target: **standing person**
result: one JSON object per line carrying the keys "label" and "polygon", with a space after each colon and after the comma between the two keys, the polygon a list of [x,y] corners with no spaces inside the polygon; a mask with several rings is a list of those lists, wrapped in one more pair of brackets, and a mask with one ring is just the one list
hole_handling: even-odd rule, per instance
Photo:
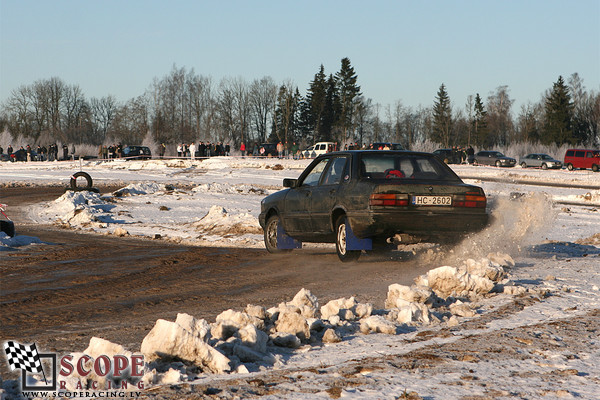
{"label": "standing person", "polygon": [[182,146],[180,143],[177,147],[177,157],[180,158],[181,158],[182,154]]}
{"label": "standing person", "polygon": [[58,155],[59,151],[57,143],[52,144],[54,145],[53,154],[54,152],[54,161],[58,161]]}
{"label": "standing person", "polygon": [[198,149],[199,156],[202,157],[202,158],[206,156],[206,146],[204,142],[202,140],[199,144]]}
{"label": "standing person", "polygon": [[7,153],[10,157],[11,154],[13,154],[13,149],[12,145],[9,145],[7,148]]}
{"label": "standing person", "polygon": [[229,144],[226,144],[225,147],[225,156],[229,156],[230,154],[231,148]]}
{"label": "standing person", "polygon": [[160,144],[159,149],[159,158],[162,159],[164,158],[166,147],[165,143],[164,142]]}
{"label": "standing person", "polygon": [[194,142],[193,142],[189,145],[189,149],[190,155],[191,160],[195,160],[196,150],[196,146]]}
{"label": "standing person", "polygon": [[473,164],[474,162],[474,150],[472,146],[470,144],[466,151],[467,156],[467,160],[468,164]]}
{"label": "standing person", "polygon": [[71,155],[73,160],[75,160],[75,153],[76,151],[75,146],[76,145],[72,144],[71,151]]}
{"label": "standing person", "polygon": [[291,147],[291,151],[293,159],[297,159],[298,157],[299,146],[295,143],[297,142],[293,142],[293,143]]}
{"label": "standing person", "polygon": [[246,147],[243,141],[240,145],[240,150],[242,158],[243,157],[245,156]]}
{"label": "standing person", "polygon": [[4,150],[0,144],[0,154],[1,156],[4,152]]}
{"label": "standing person", "polygon": [[69,160],[68,159],[68,150],[69,152],[68,146],[67,144],[63,144],[62,148],[63,152],[63,161]]}
{"label": "standing person", "polygon": [[283,158],[284,148],[284,146],[280,140],[277,145],[278,158],[281,159]]}

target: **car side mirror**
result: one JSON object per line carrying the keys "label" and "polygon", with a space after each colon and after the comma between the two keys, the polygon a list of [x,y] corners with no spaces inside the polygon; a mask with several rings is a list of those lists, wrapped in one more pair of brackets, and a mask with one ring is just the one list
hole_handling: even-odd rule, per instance
{"label": "car side mirror", "polygon": [[297,186],[298,180],[296,179],[288,178],[284,178],[283,181],[283,187],[291,188],[295,188]]}

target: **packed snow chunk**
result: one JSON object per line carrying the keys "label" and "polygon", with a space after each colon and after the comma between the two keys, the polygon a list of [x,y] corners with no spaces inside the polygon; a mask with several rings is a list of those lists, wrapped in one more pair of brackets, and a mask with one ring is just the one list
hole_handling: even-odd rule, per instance
{"label": "packed snow chunk", "polygon": [[145,195],[152,194],[163,191],[166,191],[166,187],[164,184],[160,184],[152,182],[146,183],[139,183],[131,184],[112,193],[116,197],[120,197],[140,195]]}
{"label": "packed snow chunk", "polygon": [[129,232],[125,229],[121,227],[114,228],[113,235],[120,237],[124,237],[129,236]]}
{"label": "packed snow chunk", "polygon": [[254,325],[249,324],[239,330],[233,335],[240,339],[242,344],[247,347],[257,352],[265,353],[268,340],[268,335],[264,332],[260,330]]}
{"label": "packed snow chunk", "polygon": [[414,286],[410,287],[398,284],[393,284],[388,287],[387,298],[385,304],[385,308],[399,308],[414,303],[426,304],[430,305],[434,303],[435,299],[435,295],[432,290],[432,289],[426,286]]}
{"label": "packed snow chunk", "polygon": [[197,231],[203,234],[220,235],[227,235],[262,234],[262,229],[256,217],[248,213],[243,213],[235,215],[231,214],[224,208],[215,204],[210,209],[206,215],[199,220],[192,223],[191,226]]}
{"label": "packed snow chunk", "polygon": [[262,329],[264,328],[264,321],[261,319],[251,315],[245,312],[241,312],[230,309],[224,311],[216,317],[216,322],[227,321],[231,321],[238,330],[244,327],[249,324],[254,324],[257,328]]}
{"label": "packed snow chunk", "polygon": [[339,311],[352,310],[356,307],[357,303],[354,297],[348,298],[341,298],[329,301],[328,303],[321,307],[321,317],[328,320],[334,316],[338,316],[342,318]]}
{"label": "packed snow chunk", "polygon": [[315,318],[319,305],[317,297],[312,294],[309,290],[303,288],[295,295],[293,299],[289,304],[298,307],[302,315],[306,318]]}
{"label": "packed snow chunk", "polygon": [[460,301],[458,301],[452,304],[451,304],[449,308],[451,313],[456,316],[465,317],[472,317],[476,315],[474,311],[469,307],[469,305]]}
{"label": "packed snow chunk", "polygon": [[185,313],[178,313],[177,317],[175,322],[191,334],[206,342],[211,339],[210,330],[210,324],[206,320],[202,319],[197,319],[190,315]]}
{"label": "packed snow chunk", "polygon": [[182,375],[180,371],[172,368],[168,368],[170,369],[166,372],[161,374],[159,374],[157,383],[165,385],[168,384],[175,384],[180,383],[183,379],[182,380]]}
{"label": "packed snow chunk", "polygon": [[274,333],[269,336],[271,340],[275,346],[291,348],[296,348],[300,347],[301,343],[300,339],[296,335],[291,333],[279,332]]}
{"label": "packed snow chunk", "polygon": [[394,335],[396,334],[397,329],[395,324],[387,320],[383,317],[378,315],[374,315],[363,319],[360,322],[360,329],[361,333],[365,334],[374,333],[382,333]]}
{"label": "packed snow chunk", "polygon": [[307,341],[310,337],[310,330],[309,325],[305,317],[297,313],[293,312],[280,312],[278,318],[276,322],[276,332],[290,333],[296,335],[300,340]]}
{"label": "packed snow chunk", "polygon": [[265,308],[261,306],[248,304],[245,309],[244,312],[249,315],[264,321],[267,317],[267,313]]}
{"label": "packed snow chunk", "polygon": [[113,356],[116,355],[124,355],[129,357],[133,354],[131,352],[126,350],[122,345],[116,344],[104,339],[96,337],[92,337],[88,346],[84,353],[94,358],[96,358],[101,355]]}
{"label": "packed snow chunk", "polygon": [[472,259],[468,259],[465,263],[465,269],[469,274],[474,275],[481,277],[487,278],[495,283],[499,282],[505,278],[506,274],[502,266],[486,258],[476,261]]}
{"label": "packed snow chunk", "polygon": [[323,343],[337,343],[342,341],[342,339],[338,333],[334,330],[334,329],[330,328],[325,331],[325,332],[322,339]]}
{"label": "packed snow chunk", "polygon": [[197,337],[191,334],[177,323],[159,319],[153,328],[144,339],[141,346],[141,352],[144,354],[146,363],[158,359],[163,359],[176,358],[196,365],[204,370],[216,373],[222,373],[230,371],[230,360],[224,355]]}
{"label": "packed snow chunk", "polygon": [[490,261],[497,264],[502,267],[514,267],[515,263],[513,259],[510,255],[503,253],[497,252],[495,253],[490,253],[486,256]]}
{"label": "packed snow chunk", "polygon": [[488,293],[494,289],[495,285],[490,279],[469,274],[468,272],[449,266],[444,266],[428,271],[428,273],[419,277],[415,280],[417,285],[428,286],[440,297],[445,298],[451,296],[460,297],[458,296],[476,297]]}
{"label": "packed snow chunk", "polygon": [[267,190],[263,188],[257,187],[253,185],[243,184],[239,184],[235,185],[220,183],[207,183],[196,186],[192,191],[196,193],[204,193],[211,192],[229,194],[249,194],[264,195],[268,194]]}
{"label": "packed snow chunk", "polygon": [[399,323],[410,325],[417,323],[430,324],[434,320],[431,314],[430,310],[426,305],[419,303],[409,303],[398,307],[398,315],[396,319]]}

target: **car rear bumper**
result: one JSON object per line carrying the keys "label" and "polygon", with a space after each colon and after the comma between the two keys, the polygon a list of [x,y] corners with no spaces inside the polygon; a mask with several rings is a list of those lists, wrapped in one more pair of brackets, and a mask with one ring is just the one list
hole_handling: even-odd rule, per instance
{"label": "car rear bumper", "polygon": [[483,212],[451,212],[439,210],[430,210],[421,212],[409,211],[380,212],[376,211],[370,211],[362,213],[354,213],[348,215],[352,229],[357,237],[366,238],[364,237],[390,236],[400,233],[423,236],[435,236],[453,234],[461,234],[479,231],[488,225],[489,215]]}

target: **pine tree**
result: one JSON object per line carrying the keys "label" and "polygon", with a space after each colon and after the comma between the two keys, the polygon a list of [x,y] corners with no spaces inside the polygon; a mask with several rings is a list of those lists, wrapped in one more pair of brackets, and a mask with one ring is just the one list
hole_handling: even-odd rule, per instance
{"label": "pine tree", "polygon": [[309,124],[312,130],[312,137],[314,141],[323,135],[323,129],[322,125],[326,99],[327,89],[326,75],[325,74],[323,65],[321,65],[318,73],[314,77],[313,81],[310,82],[309,88],[307,91],[305,106],[303,113],[305,121],[305,124]]}
{"label": "pine tree", "polygon": [[476,144],[481,146],[482,145],[487,145],[487,139],[488,133],[486,119],[487,113],[485,109],[481,98],[478,92],[476,95],[474,108],[475,112],[473,123],[473,130]]}
{"label": "pine tree", "polygon": [[323,109],[321,129],[317,138],[320,141],[334,141],[334,125],[338,118],[340,106],[336,82],[334,77],[331,74],[327,82],[327,86],[324,110]]}
{"label": "pine tree", "polygon": [[562,77],[563,76],[559,76],[558,81],[553,84],[553,88],[545,102],[545,107],[546,115],[544,127],[544,134],[541,141],[546,144],[554,143],[558,145],[575,142],[572,129],[573,107],[573,103],[567,87]]}
{"label": "pine tree", "polygon": [[353,117],[355,112],[356,102],[357,98],[361,95],[360,90],[360,86],[357,85],[357,75],[356,75],[353,67],[351,66],[349,58],[343,58],[341,61],[341,67],[339,72],[335,76],[340,107],[338,119],[336,123],[341,131],[340,141],[343,143],[347,141],[348,135],[352,129],[353,125]]}
{"label": "pine tree", "polygon": [[450,136],[452,121],[450,101],[449,97],[444,84],[442,83],[437,93],[436,101],[434,102],[433,113],[433,120],[434,124],[433,129],[433,134],[432,141],[443,144],[446,148],[450,146]]}

